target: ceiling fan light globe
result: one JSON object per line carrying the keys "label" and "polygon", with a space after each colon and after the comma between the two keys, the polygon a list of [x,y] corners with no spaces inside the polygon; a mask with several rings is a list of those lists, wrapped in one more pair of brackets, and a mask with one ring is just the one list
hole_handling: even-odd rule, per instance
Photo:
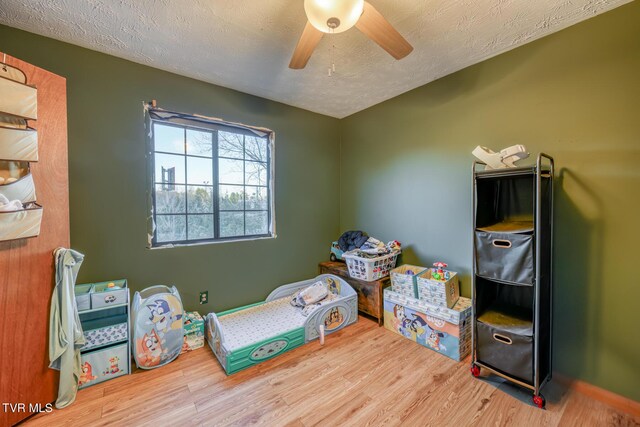
{"label": "ceiling fan light globe", "polygon": [[[319,30],[326,33],[340,33],[345,31],[354,26],[362,14],[364,6],[364,0],[304,0],[304,4],[305,12],[310,23]],[[336,21],[340,23],[337,27],[331,28]]]}

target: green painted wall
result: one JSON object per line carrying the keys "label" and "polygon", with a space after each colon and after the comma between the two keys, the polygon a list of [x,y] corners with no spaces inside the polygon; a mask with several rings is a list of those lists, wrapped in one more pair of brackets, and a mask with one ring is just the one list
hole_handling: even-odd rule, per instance
{"label": "green painted wall", "polygon": [[[311,277],[317,273],[317,262],[327,257],[329,245],[339,231],[339,122],[335,119],[137,64],[0,25],[0,50],[68,78],[68,108],[71,229],[72,246],[86,255],[78,281],[89,281],[127,277],[133,289],[140,289],[153,284],[174,284],[179,288],[185,306],[203,313],[234,307],[263,299],[278,285]],[[272,129],[277,133],[275,142],[277,239],[155,250],[146,250],[146,177],[144,127],[142,101],[156,99],[161,107],[177,111],[197,113]],[[199,290],[209,290],[210,303],[203,306],[197,304]]]}
{"label": "green painted wall", "polygon": [[[399,239],[405,244],[404,262],[427,264],[441,259],[463,275],[463,294],[469,295],[471,256],[471,149],[479,144],[497,148],[518,143],[526,145],[531,152],[546,151],[557,160],[555,263],[555,368],[560,371],[640,401],[640,342],[634,305],[640,300],[640,284],[635,263],[639,261],[640,157],[640,3],[636,2],[446,77],[340,121],[267,100],[168,73],[0,25],[0,50],[62,75],[68,78],[72,245],[88,255],[81,271],[81,282],[126,276],[135,290],[155,283],[174,283],[179,287],[187,308],[205,312],[235,307],[263,298],[274,286],[314,275],[317,261],[326,258],[328,244],[342,229],[359,228],[386,240]],[[150,251],[145,248],[145,173],[142,101],[154,98],[165,108],[210,115],[276,130],[276,187],[277,239]],[[211,303],[197,307],[197,291],[209,289]]]}
{"label": "green painted wall", "polygon": [[398,239],[405,245],[404,262],[429,264],[437,260],[447,261],[452,269],[463,273],[463,294],[469,296],[472,249],[471,212],[471,151],[477,144],[497,148],[523,143],[533,153],[544,151],[554,156],[558,165],[555,225],[555,369],[640,401],[640,337],[636,310],[640,295],[638,264],[640,260],[640,84],[640,2],[632,3],[431,83],[349,117],[341,121],[341,229],[360,228],[384,240]]}

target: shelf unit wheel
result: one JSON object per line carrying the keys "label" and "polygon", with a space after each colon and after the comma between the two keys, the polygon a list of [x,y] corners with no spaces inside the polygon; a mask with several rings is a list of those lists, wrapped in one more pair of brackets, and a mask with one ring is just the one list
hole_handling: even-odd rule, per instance
{"label": "shelf unit wheel", "polygon": [[541,395],[534,395],[533,398],[533,402],[538,408],[542,409],[546,408],[545,407],[546,402],[544,397],[540,394]]}
{"label": "shelf unit wheel", "polygon": [[480,376],[480,367],[474,364],[472,364],[470,370],[472,375],[477,378],[478,377]]}

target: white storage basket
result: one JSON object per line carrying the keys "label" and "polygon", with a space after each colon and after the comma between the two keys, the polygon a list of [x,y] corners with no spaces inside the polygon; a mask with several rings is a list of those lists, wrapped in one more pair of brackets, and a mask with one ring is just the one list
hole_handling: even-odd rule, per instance
{"label": "white storage basket", "polygon": [[18,117],[19,118],[37,120],[37,89],[22,82],[13,80],[0,75],[0,92],[2,95],[0,98],[0,113]]}
{"label": "white storage basket", "polygon": [[0,194],[4,195],[9,201],[19,200],[24,204],[36,201],[36,193],[34,180],[31,173],[27,173],[27,174],[8,184],[0,184]]}
{"label": "white storage basket", "polygon": [[389,254],[373,258],[365,258],[346,253],[342,255],[347,264],[350,277],[370,282],[388,276],[390,271],[395,267],[398,255],[400,254],[400,250]]}
{"label": "white storage basket", "polygon": [[4,127],[0,120],[0,159],[5,160],[38,162],[38,148],[37,131],[33,129],[24,129]]}
{"label": "white storage basket", "polygon": [[35,203],[29,203],[24,205],[22,210],[12,211],[6,211],[0,212],[0,241],[7,241],[39,236],[43,212],[43,208],[39,205]]}

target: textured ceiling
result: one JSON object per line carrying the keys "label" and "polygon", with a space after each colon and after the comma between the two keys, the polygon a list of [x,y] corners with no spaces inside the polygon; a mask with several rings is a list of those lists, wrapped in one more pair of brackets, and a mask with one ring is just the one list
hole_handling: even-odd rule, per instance
{"label": "textured ceiling", "polygon": [[[354,28],[343,33],[325,36],[304,70],[289,70],[288,62],[306,21],[302,0],[0,0],[0,23],[64,41],[133,61],[328,115],[341,118],[468,66],[629,2],[629,0],[369,0],[409,41],[416,49],[406,58],[398,62]],[[337,70],[331,78],[326,74],[333,55]]]}

